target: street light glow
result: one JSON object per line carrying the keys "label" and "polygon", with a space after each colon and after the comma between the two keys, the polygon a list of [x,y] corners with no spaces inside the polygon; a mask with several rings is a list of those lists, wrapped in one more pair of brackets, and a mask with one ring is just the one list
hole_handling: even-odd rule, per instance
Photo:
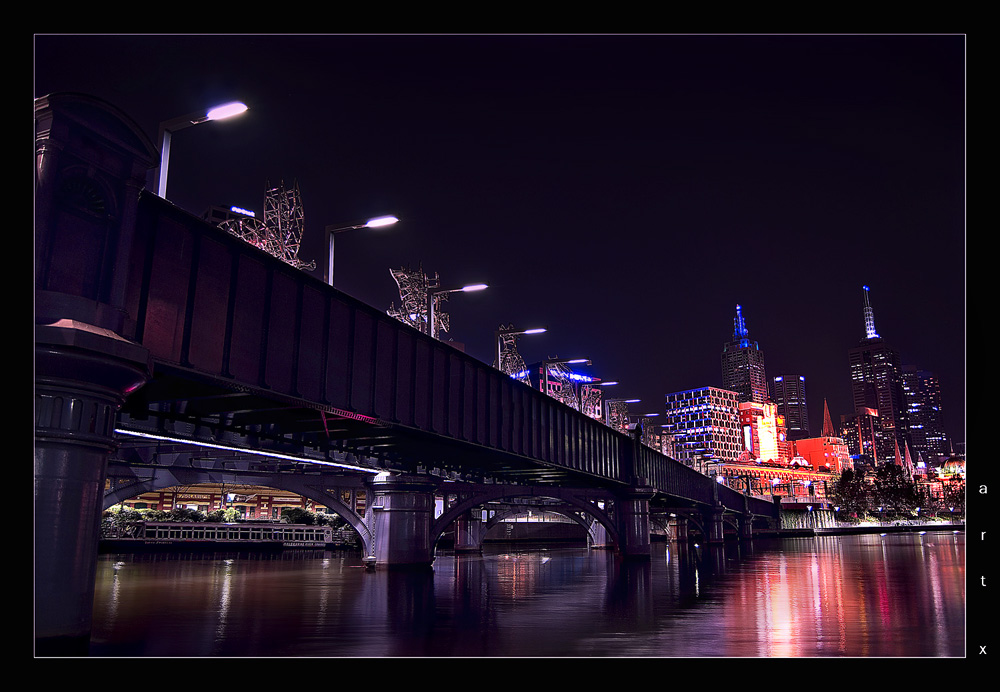
{"label": "street light glow", "polygon": [[487,284],[471,284],[463,287],[459,290],[463,292],[469,292],[483,290],[489,287]]}
{"label": "street light glow", "polygon": [[244,113],[248,108],[243,102],[232,102],[212,108],[207,112],[206,117],[209,120],[219,120],[235,116]]}
{"label": "street light glow", "polygon": [[398,222],[398,218],[390,215],[386,216],[376,217],[368,220],[364,225],[364,227],[375,228],[392,225]]}
{"label": "street light glow", "polygon": [[548,330],[545,328],[535,328],[529,329],[520,333],[524,334],[533,334],[544,333]]}

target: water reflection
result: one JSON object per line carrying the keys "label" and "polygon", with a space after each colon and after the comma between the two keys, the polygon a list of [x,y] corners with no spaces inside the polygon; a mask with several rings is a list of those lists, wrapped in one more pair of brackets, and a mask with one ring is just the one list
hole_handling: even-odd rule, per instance
{"label": "water reflection", "polygon": [[610,553],[582,548],[490,550],[484,555],[439,554],[432,570],[366,572],[357,554],[307,551],[266,555],[178,554],[100,556],[95,604],[92,656],[336,656],[340,657],[527,656],[801,657],[806,656],[964,656],[965,534],[929,533],[924,535],[846,536],[730,544],[720,547],[656,544],[649,562],[623,561]]}

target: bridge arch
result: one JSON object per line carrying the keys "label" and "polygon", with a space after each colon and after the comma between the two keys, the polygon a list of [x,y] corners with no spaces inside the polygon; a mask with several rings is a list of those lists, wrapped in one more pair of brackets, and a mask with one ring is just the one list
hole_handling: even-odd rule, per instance
{"label": "bridge arch", "polygon": [[[253,485],[261,486],[294,493],[322,505],[346,521],[358,536],[366,555],[373,543],[372,532],[365,518],[356,512],[339,497],[309,483],[311,479],[288,474],[278,473],[264,477],[255,476],[251,479]],[[106,510],[123,501],[141,494],[175,486],[180,486],[209,483],[240,484],[239,476],[234,477],[232,473],[227,473],[225,479],[219,478],[218,474],[202,471],[189,474],[171,469],[159,469],[150,477],[136,480],[131,483],[117,485],[105,492],[102,503],[102,509]]]}
{"label": "bridge arch", "polygon": [[[542,488],[523,486],[491,486],[488,491],[461,495],[456,502],[448,507],[442,515],[435,519],[431,528],[431,542],[435,546],[445,531],[457,520],[469,511],[493,501],[510,501],[530,497],[549,499],[564,503],[564,505],[546,506],[544,509],[570,518],[586,528],[591,538],[596,538],[593,525],[586,522],[572,510],[576,509],[590,516],[603,527],[614,545],[621,546],[620,534],[611,514],[605,509],[598,506],[597,502],[603,501],[607,504],[613,504],[614,498],[612,494],[587,492],[582,494],[579,490],[566,488]],[[480,543],[487,530],[503,519],[497,519],[494,523],[486,522],[480,529]]]}
{"label": "bridge arch", "polygon": [[[595,529],[595,520],[587,521],[578,512],[574,512],[572,508],[555,505],[546,505],[537,509],[541,512],[555,514],[568,518],[583,528],[587,533],[591,544],[595,543],[598,539]],[[502,524],[506,519],[522,515],[525,509],[531,510],[533,506],[523,506],[517,507],[508,507],[497,511],[487,520],[481,523],[477,538],[477,543],[481,544],[491,529]]]}

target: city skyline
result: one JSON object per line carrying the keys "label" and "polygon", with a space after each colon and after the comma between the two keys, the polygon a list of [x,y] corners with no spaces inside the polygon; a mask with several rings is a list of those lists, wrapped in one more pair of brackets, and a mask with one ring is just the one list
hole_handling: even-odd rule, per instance
{"label": "city skyline", "polygon": [[448,301],[452,330],[444,335],[484,362],[492,362],[497,325],[547,326],[548,333],[522,338],[517,347],[528,363],[550,356],[591,358],[590,374],[621,382],[609,396],[642,398],[631,412],[662,411],[666,393],[723,384],[718,353],[732,334],[732,315],[738,304],[767,358],[767,373],[795,372],[807,377],[810,419],[816,429],[827,400],[835,424],[852,412],[848,351],[865,337],[862,286],[868,285],[877,330],[909,366],[938,373],[947,431],[956,442],[965,442],[964,36],[531,36],[52,36],[35,37],[35,97],[54,91],[81,91],[105,99],[133,118],[155,143],[158,122],[238,97],[251,107],[239,120],[187,129],[173,143],[168,199],[196,216],[215,204],[261,210],[267,183],[301,186],[306,228],[299,257],[325,267],[324,228],[390,212],[402,220],[391,232],[351,231],[336,238],[336,287],[384,311],[400,299],[389,269],[421,266],[448,287],[483,281],[490,289]]}

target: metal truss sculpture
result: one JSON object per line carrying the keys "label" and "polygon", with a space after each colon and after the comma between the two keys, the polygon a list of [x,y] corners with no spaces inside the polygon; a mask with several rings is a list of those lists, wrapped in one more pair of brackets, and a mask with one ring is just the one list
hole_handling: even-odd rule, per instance
{"label": "metal truss sculpture", "polygon": [[505,325],[501,324],[499,328],[500,342],[499,363],[494,363],[494,367],[511,377],[530,385],[530,375],[526,364],[516,347],[520,335],[516,333],[510,333],[516,331],[513,324]]}
{"label": "metal truss sculpture", "polygon": [[304,217],[300,191],[296,182],[291,190],[286,190],[283,183],[272,189],[268,181],[265,202],[264,216],[262,220],[251,217],[240,217],[220,222],[219,227],[266,252],[299,269],[310,271],[316,268],[315,260],[306,264],[297,258],[304,227]]}
{"label": "metal truss sculpture", "polygon": [[[556,362],[547,363],[548,369],[547,379],[548,383],[547,394],[576,410],[580,408],[575,386],[572,377],[572,371],[563,364]],[[543,381],[546,376],[543,372]]]}
{"label": "metal truss sculpture", "polygon": [[580,385],[581,389],[581,412],[598,419],[602,418],[602,410],[603,393],[599,386],[584,383]]}
{"label": "metal truss sculpture", "polygon": [[607,407],[607,418],[606,422],[609,427],[621,432],[627,432],[629,423],[628,418],[628,403],[618,400],[611,400],[606,403]]}
{"label": "metal truss sculpture", "polygon": [[419,263],[416,272],[408,267],[389,270],[399,289],[401,304],[398,309],[392,303],[386,313],[424,333],[429,333],[436,339],[441,331],[450,331],[450,316],[441,309],[442,304],[448,300],[448,293],[433,295],[434,307],[434,325],[428,325],[428,294],[441,286],[439,276],[435,273],[433,279],[429,278]]}

